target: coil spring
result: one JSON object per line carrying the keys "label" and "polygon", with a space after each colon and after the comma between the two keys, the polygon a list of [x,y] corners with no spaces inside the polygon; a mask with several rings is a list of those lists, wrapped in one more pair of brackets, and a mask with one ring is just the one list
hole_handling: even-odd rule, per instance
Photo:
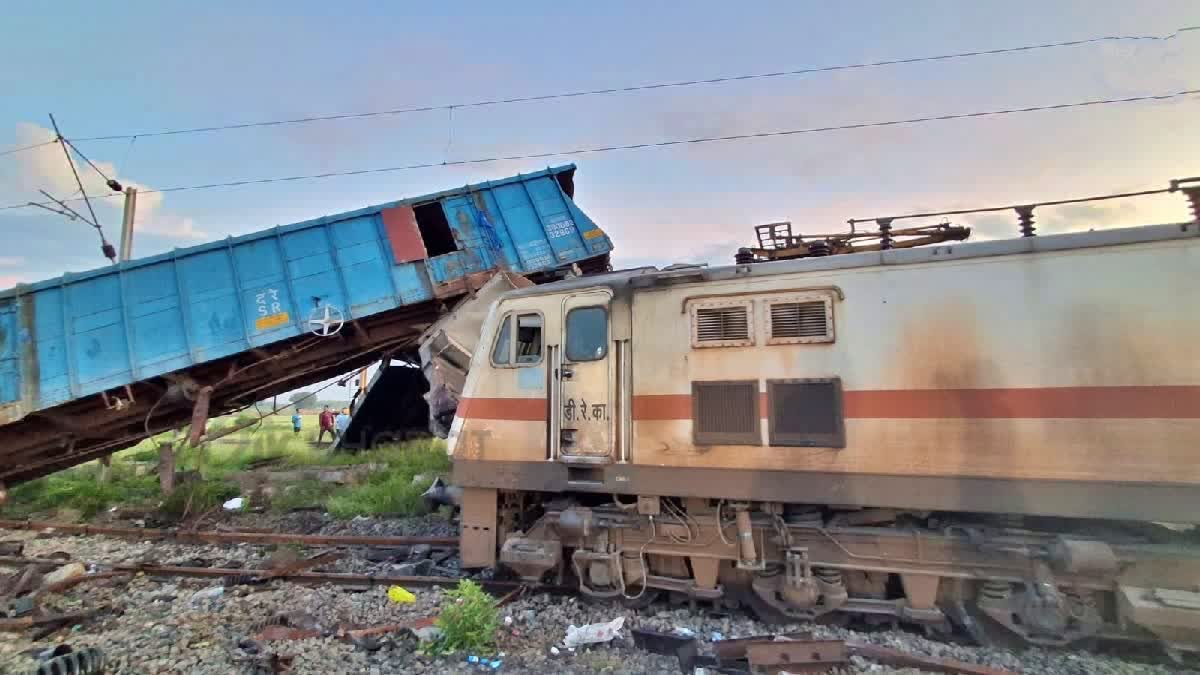
{"label": "coil spring", "polygon": [[820,581],[831,586],[835,586],[839,587],[844,586],[841,570],[834,568],[817,567],[813,569],[813,575]]}
{"label": "coil spring", "polygon": [[1011,597],[1012,591],[1011,585],[1004,581],[991,580],[984,582],[980,590],[981,598],[989,601],[998,602],[1006,601]]}

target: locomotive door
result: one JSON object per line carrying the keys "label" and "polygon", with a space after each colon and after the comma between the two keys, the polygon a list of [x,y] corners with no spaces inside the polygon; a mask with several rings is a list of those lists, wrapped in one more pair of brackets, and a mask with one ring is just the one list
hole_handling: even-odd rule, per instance
{"label": "locomotive door", "polygon": [[562,337],[558,371],[558,454],[563,460],[604,461],[611,457],[613,412],[609,344],[609,313],[611,293],[607,291],[591,291],[567,296],[562,303]]}

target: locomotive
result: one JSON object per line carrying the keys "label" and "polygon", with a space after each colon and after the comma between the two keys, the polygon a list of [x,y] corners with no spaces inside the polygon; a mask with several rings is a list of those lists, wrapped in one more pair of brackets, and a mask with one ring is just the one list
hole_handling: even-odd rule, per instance
{"label": "locomotive", "polygon": [[[930,245],[900,246],[883,218],[873,246],[787,241],[740,251],[735,266],[635,268],[509,291],[491,305],[449,435],[455,485],[461,486],[463,567],[501,567],[525,579],[570,581],[583,594],[639,607],[665,595],[749,609],[766,619],[829,619],[852,616],[965,632],[980,641],[1061,645],[1094,638],[1158,642],[1176,654],[1200,649],[1200,550],[1192,526],[1200,521],[1200,364],[1194,353],[1200,330],[1200,221],[1038,236],[1019,207],[1025,237],[967,243],[960,228]],[[1184,189],[1195,207],[1199,189]],[[789,261],[788,247],[805,251]]]}

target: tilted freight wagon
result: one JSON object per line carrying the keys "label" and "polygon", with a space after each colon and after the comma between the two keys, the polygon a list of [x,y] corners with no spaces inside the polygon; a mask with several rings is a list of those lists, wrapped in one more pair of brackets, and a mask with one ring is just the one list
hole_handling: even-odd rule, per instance
{"label": "tilted freight wagon", "polygon": [[343,373],[393,352],[415,349],[415,339],[459,297],[483,284],[496,270],[509,270],[537,281],[552,279],[575,266],[584,272],[606,269],[612,242],[573,202],[575,166],[568,165],[288,225],[0,291],[0,485],[22,481],[127,447],[150,435],[194,420],[193,429],[200,429],[206,416],[226,413],[271,396]]}

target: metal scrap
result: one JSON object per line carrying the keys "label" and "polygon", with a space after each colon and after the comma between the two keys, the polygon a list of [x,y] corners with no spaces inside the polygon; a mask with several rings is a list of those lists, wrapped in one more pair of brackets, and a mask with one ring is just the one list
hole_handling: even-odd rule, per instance
{"label": "metal scrap", "polygon": [[693,637],[684,637],[674,634],[645,629],[633,629],[632,634],[635,646],[649,652],[677,658],[681,672],[686,673],[692,673],[696,667],[699,647],[698,641]]}
{"label": "metal scrap", "polygon": [[776,639],[767,641],[755,641],[748,644],[746,650],[749,663],[752,669],[758,669],[762,672],[822,673],[844,666],[847,662],[847,650],[845,642],[841,640],[802,640]]}
{"label": "metal scrap", "polygon": [[108,609],[107,607],[100,607],[79,612],[34,617],[30,616],[10,619],[0,619],[0,631],[10,632],[23,630],[32,627],[51,625],[64,625],[70,623],[77,623],[92,617]]}

